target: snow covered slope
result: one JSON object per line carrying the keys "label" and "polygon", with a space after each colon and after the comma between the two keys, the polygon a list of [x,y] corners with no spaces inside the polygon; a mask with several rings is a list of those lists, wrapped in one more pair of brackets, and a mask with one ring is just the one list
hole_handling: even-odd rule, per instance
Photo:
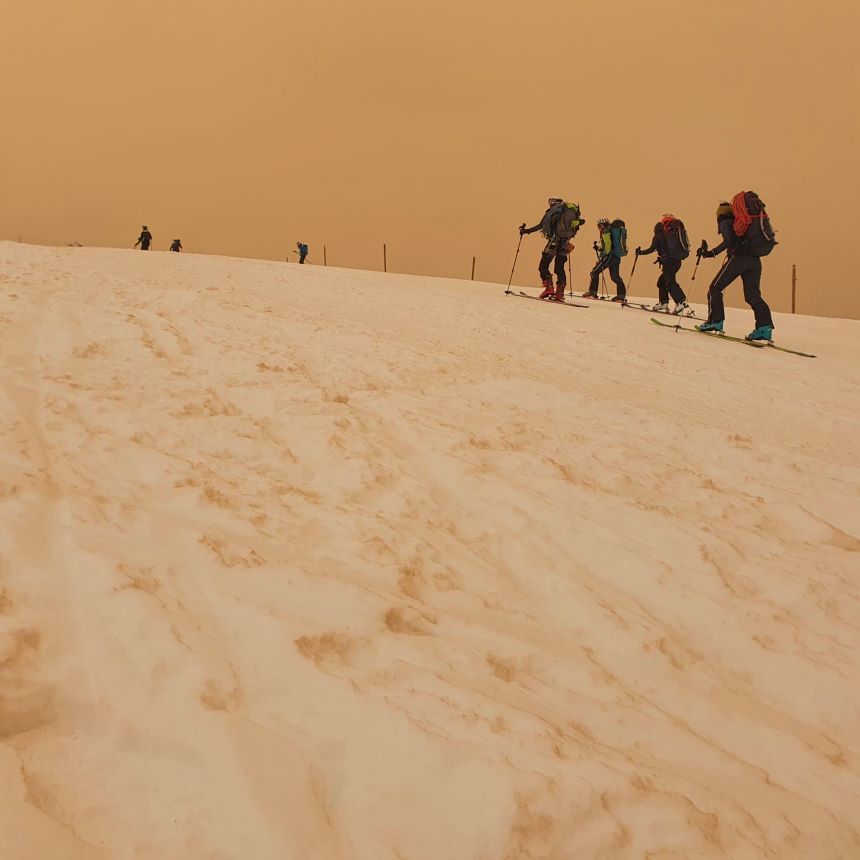
{"label": "snow covered slope", "polygon": [[[860,856],[860,671],[858,665],[860,526],[860,322],[776,315],[778,341],[819,355],[814,360],[658,328],[642,313],[597,303],[583,311],[507,297],[494,285],[199,256],[91,249],[48,249],[1,243],[0,262],[0,857],[482,860],[674,857],[850,858]],[[750,330],[752,313],[729,309],[728,329],[738,335]]]}

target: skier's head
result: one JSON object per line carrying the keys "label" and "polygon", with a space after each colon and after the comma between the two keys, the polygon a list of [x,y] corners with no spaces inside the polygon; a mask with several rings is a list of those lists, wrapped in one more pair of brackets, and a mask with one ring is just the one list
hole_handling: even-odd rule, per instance
{"label": "skier's head", "polygon": [[563,202],[563,198],[557,197],[548,197],[548,205],[552,207]]}
{"label": "skier's head", "polygon": [[148,230],[148,228],[146,224],[142,225],[142,229],[144,230]]}
{"label": "skier's head", "polygon": [[732,210],[731,203],[723,201],[719,203],[716,211],[716,215],[717,219],[727,216],[732,214]]}

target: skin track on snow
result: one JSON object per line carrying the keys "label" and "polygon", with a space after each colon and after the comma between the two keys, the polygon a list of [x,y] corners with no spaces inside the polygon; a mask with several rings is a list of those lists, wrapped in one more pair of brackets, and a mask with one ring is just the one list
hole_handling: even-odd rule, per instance
{"label": "skin track on snow", "polygon": [[722,340],[731,341],[743,344],[759,349],[765,349],[770,348],[800,356],[811,358],[816,358],[815,355],[779,346],[771,342],[759,341],[749,341],[744,338],[740,338],[720,333],[703,332],[695,328],[689,328],[684,326],[667,323],[657,320],[652,317],[651,322],[659,326],[687,331],[715,337]]}

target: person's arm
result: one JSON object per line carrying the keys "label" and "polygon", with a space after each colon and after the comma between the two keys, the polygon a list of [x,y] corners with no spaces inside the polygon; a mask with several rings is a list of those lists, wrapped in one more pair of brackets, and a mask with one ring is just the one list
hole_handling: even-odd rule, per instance
{"label": "person's arm", "polygon": [[652,237],[652,243],[648,248],[644,249],[637,247],[636,251],[636,255],[649,255],[655,252],[657,249],[655,242],[656,240]]}
{"label": "person's arm", "polygon": [[714,248],[703,252],[703,256],[711,258],[716,256],[731,247],[734,239],[732,220],[729,218],[724,218],[718,223],[719,230],[722,240],[720,244]]}
{"label": "person's arm", "polygon": [[537,224],[532,227],[526,228],[525,227],[521,228],[521,234],[524,235],[530,234],[540,230],[546,216],[543,216]]}

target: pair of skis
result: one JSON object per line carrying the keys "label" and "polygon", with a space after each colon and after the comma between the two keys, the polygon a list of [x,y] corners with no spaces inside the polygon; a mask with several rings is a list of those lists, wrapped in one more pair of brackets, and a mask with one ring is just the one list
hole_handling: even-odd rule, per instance
{"label": "pair of skis", "polygon": [[588,305],[579,304],[566,300],[562,301],[546,299],[542,299],[538,296],[531,295],[521,291],[515,292],[517,293],[512,292],[509,294],[530,299],[553,305],[564,305],[570,307],[584,308],[587,309]]}
{"label": "pair of skis", "polygon": [[671,311],[666,310],[666,311],[655,310],[651,307],[645,304],[637,303],[625,302],[624,307],[665,315],[678,319],[692,319],[704,321],[703,319],[696,316],[692,309],[688,312],[680,314],[676,314]]}
{"label": "pair of skis", "polygon": [[[815,355],[777,345],[770,341],[750,341],[746,339],[720,333],[703,332],[696,328],[690,328],[680,324],[681,320],[689,317],[678,316],[667,312],[654,312],[672,316],[679,321],[675,324],[660,321],[652,317],[651,322],[662,327],[709,335],[724,340],[738,342],[757,349],[764,349],[769,348],[803,357],[816,358]],[[587,309],[588,305],[580,304],[566,300],[562,301],[541,299],[537,296],[520,291],[516,292],[511,291],[509,294],[553,305],[561,305]],[[651,310],[646,306],[634,304],[626,304],[637,309]]]}
{"label": "pair of skis", "polygon": [[652,317],[651,322],[659,326],[669,328],[676,329],[708,335],[710,337],[740,343],[758,349],[765,349],[770,348],[804,357],[816,358],[815,355],[799,351],[776,345],[771,341],[753,341],[720,333],[710,332],[703,332],[697,328],[691,328],[683,326],[679,323],[675,325],[657,320]]}

